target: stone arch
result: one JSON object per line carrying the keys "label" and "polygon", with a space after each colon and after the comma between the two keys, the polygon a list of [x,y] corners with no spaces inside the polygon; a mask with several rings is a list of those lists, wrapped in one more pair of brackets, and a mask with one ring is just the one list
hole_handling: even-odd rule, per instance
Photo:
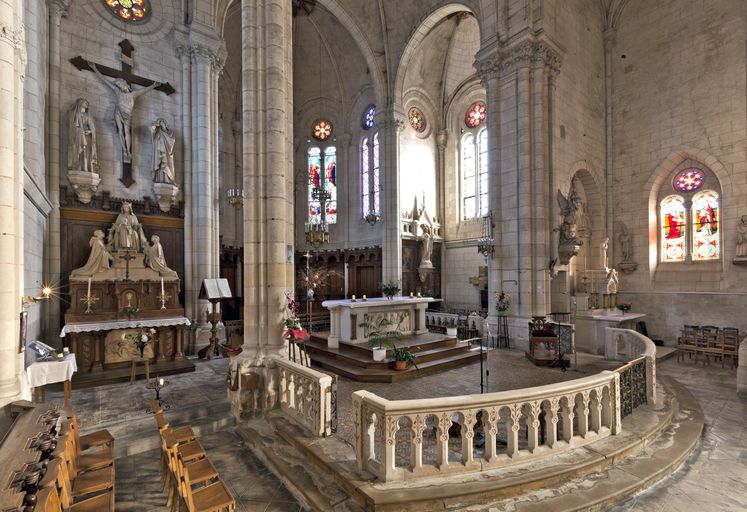
{"label": "stone arch", "polygon": [[[575,180],[580,183],[583,188],[586,201],[586,211],[589,224],[588,246],[581,249],[586,253],[587,258],[596,254],[593,248],[600,245],[605,232],[605,205],[603,193],[603,180],[600,176],[595,166],[589,160],[580,160],[571,165],[569,172],[569,184]],[[567,187],[561,187],[561,191],[566,194]]]}
{"label": "stone arch", "polygon": [[[734,188],[729,175],[724,165],[713,155],[707,151],[689,146],[684,146],[672,151],[655,167],[644,186],[644,192],[648,190],[648,201],[647,205],[648,217],[648,239],[649,272],[652,279],[658,266],[658,252],[659,248],[658,235],[658,221],[657,217],[659,192],[669,176],[684,160],[690,159],[698,162],[713,172],[720,184],[722,213],[725,202],[731,199]],[[726,232],[725,228],[729,221],[723,214],[720,221],[722,232]]]}
{"label": "stone arch", "polygon": [[395,105],[402,109],[403,103],[405,76],[410,62],[416,50],[421,43],[434,26],[451,14],[462,11],[467,11],[474,15],[480,28],[481,40],[485,31],[483,25],[483,18],[479,15],[480,7],[477,2],[469,0],[463,0],[459,2],[445,0],[440,2],[440,6],[433,9],[422,19],[410,36],[404,49],[400,57],[397,69],[393,93]]}

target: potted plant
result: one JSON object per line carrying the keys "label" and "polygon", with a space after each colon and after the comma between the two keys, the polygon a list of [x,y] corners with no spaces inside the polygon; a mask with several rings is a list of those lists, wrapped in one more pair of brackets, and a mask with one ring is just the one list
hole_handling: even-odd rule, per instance
{"label": "potted plant", "polygon": [[414,366],[417,370],[417,366],[415,362],[415,357],[413,353],[407,347],[403,348],[397,348],[396,345],[393,349],[393,356],[395,363],[395,370],[407,370],[410,366]]}
{"label": "potted plant", "polygon": [[617,308],[621,311],[623,315],[630,311],[632,307],[630,303],[621,303],[617,305]]}
{"label": "potted plant", "polygon": [[450,318],[447,322],[446,327],[446,334],[447,336],[456,337],[457,335],[457,328],[456,321],[454,318]]}
{"label": "potted plant", "polygon": [[393,322],[387,318],[383,317],[374,323],[370,322],[364,322],[358,325],[368,330],[368,341],[369,347],[373,348],[373,361],[384,361],[386,358],[386,347],[394,347],[393,342],[401,337],[401,333],[396,328],[391,328]]}
{"label": "potted plant", "polygon": [[146,329],[140,326],[138,326],[135,334],[123,335],[123,339],[127,339],[134,343],[140,352],[140,357],[144,359],[144,350],[147,345],[158,341],[156,336],[157,332],[155,328]]}
{"label": "potted plant", "polygon": [[496,293],[496,308],[499,316],[506,316],[508,311],[510,307],[510,300],[508,296],[502,291]]}
{"label": "potted plant", "polygon": [[386,281],[388,282],[381,283],[380,287],[382,291],[383,296],[390,300],[400,291],[400,287],[396,281]]}
{"label": "potted plant", "polygon": [[309,338],[309,333],[301,325],[298,315],[300,304],[290,291],[286,291],[285,295],[287,303],[286,306],[289,312],[288,316],[284,321],[284,325],[286,329],[284,336],[290,340],[305,340]]}

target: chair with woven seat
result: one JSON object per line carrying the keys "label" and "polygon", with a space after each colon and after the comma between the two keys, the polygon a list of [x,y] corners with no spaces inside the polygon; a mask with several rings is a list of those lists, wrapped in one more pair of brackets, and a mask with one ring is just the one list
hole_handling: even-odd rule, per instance
{"label": "chair with woven seat", "polygon": [[698,339],[700,335],[700,330],[699,326],[685,325],[681,336],[678,340],[677,351],[677,362],[687,354],[687,355],[690,360],[694,354],[697,360]]}

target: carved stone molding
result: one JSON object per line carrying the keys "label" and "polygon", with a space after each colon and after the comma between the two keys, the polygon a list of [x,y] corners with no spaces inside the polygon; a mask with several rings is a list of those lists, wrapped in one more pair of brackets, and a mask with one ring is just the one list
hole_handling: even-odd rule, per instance
{"label": "carved stone molding", "polygon": [[531,65],[541,65],[547,67],[552,77],[558,73],[562,64],[562,57],[559,51],[543,41],[524,40],[508,48],[495,49],[478,56],[474,64],[481,81],[485,86],[487,80],[515,70],[520,67],[525,67]]}
{"label": "carved stone molding", "polygon": [[83,171],[68,171],[68,179],[79,201],[84,204],[90,203],[93,196],[97,191],[101,180],[99,174]]}
{"label": "carved stone molding", "polygon": [[66,17],[68,13],[70,4],[70,0],[45,0],[48,8],[49,15],[53,22],[57,25],[59,25],[61,21],[61,18]]}

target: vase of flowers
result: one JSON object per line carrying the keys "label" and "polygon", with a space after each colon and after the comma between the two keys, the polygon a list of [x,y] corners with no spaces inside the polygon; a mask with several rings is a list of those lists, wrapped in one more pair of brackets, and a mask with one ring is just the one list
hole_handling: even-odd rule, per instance
{"label": "vase of flowers", "polygon": [[630,303],[621,303],[617,305],[617,308],[624,314],[628,312],[632,309],[632,307]]}
{"label": "vase of flowers", "polygon": [[123,338],[129,339],[139,350],[141,358],[144,358],[144,351],[147,346],[148,345],[157,341],[157,332],[155,328],[145,328],[138,326],[135,334],[123,335]]}
{"label": "vase of flowers", "polygon": [[128,320],[129,320],[139,312],[139,308],[131,305],[123,308],[122,312],[126,315]]}
{"label": "vase of flowers", "polygon": [[290,340],[305,340],[309,338],[309,333],[301,325],[298,315],[300,304],[295,298],[291,291],[285,291],[286,303],[286,307],[288,311],[288,316],[284,321],[284,325],[286,329],[283,336]]}
{"label": "vase of flowers", "polygon": [[397,294],[400,290],[399,284],[395,281],[386,281],[388,282],[381,283],[380,287],[382,291],[383,296],[390,300]]}
{"label": "vase of flowers", "polygon": [[496,292],[496,306],[497,312],[499,316],[506,316],[508,311],[510,307],[510,300],[508,296],[504,291]]}

